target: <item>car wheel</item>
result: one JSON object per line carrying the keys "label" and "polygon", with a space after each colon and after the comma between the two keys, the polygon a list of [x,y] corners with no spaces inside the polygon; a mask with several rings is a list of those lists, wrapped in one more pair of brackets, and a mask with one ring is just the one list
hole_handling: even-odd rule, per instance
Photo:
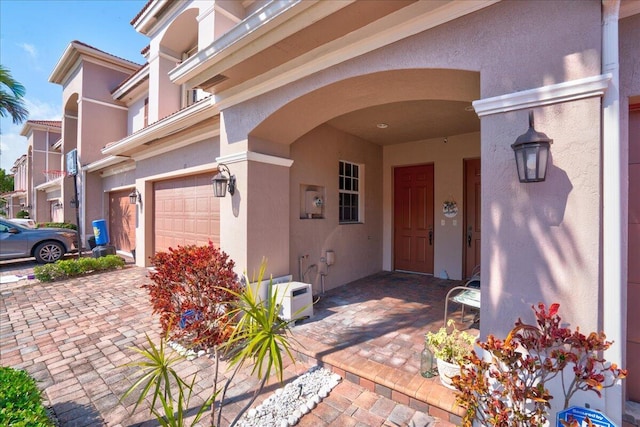
{"label": "car wheel", "polygon": [[65,251],[63,245],[60,243],[52,241],[41,243],[35,248],[34,255],[38,263],[52,263],[58,260],[63,256]]}

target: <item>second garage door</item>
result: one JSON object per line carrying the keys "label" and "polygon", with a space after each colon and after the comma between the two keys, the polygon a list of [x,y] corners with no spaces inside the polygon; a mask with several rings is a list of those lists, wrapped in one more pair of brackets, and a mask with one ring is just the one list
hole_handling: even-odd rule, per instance
{"label": "second garage door", "polygon": [[136,205],[130,204],[129,199],[130,190],[111,192],[109,195],[109,204],[110,208],[109,215],[109,225],[108,230],[109,234],[110,244],[115,246],[116,249],[128,252],[135,248],[136,214]]}
{"label": "second garage door", "polygon": [[215,246],[219,248],[220,236],[220,221],[219,210],[220,202],[213,194],[211,183],[212,173],[209,173],[161,181],[154,183],[154,225],[155,251],[165,251],[170,247],[189,245],[207,245],[210,239]]}

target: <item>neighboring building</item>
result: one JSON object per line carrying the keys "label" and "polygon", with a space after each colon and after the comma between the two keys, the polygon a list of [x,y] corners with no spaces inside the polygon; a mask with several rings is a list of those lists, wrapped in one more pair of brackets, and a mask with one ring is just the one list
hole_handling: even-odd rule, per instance
{"label": "neighboring building", "polygon": [[[103,210],[102,180],[107,178],[90,165],[106,165],[113,163],[113,159],[105,158],[100,151],[104,144],[127,136],[128,107],[111,97],[111,91],[141,67],[137,64],[114,56],[78,41],[74,41],[68,46],[49,77],[49,81],[62,86],[62,101],[63,109],[61,151],[64,155],[60,166],[66,177],[39,188],[50,194],[58,194],[63,203],[62,220],[76,224],[78,215],[84,245],[86,246],[88,237],[93,235],[92,221],[106,218],[109,213]],[[130,251],[129,243],[123,246],[121,241],[135,241],[135,214],[128,203],[111,216],[122,228],[110,230],[111,242],[120,250]],[[124,156],[116,159],[119,164],[118,172],[133,168],[133,162]],[[74,162],[68,154],[76,152],[75,162],[76,178],[70,175]],[[77,198],[79,202],[77,214],[73,201]]]}
{"label": "neighboring building", "polygon": [[24,125],[21,131],[21,135],[27,137],[27,156],[29,163],[27,170],[26,188],[27,192],[27,204],[30,208],[30,217],[37,222],[47,222],[60,220],[60,214],[62,210],[62,201],[59,191],[53,191],[39,190],[46,187],[49,183],[64,176],[61,170],[61,154],[60,149],[56,147],[56,143],[61,139],[61,121],[28,120]]}
{"label": "neighboring building", "polygon": [[[585,399],[621,424],[624,399],[640,401],[640,314],[633,309],[640,299],[640,213],[640,1],[592,0],[575,2],[427,1],[151,1],[131,21],[136,31],[149,36],[150,45],[142,51],[147,63],[141,67],[78,42],[71,42],[49,79],[63,86],[62,154],[78,149],[81,222],[86,237],[91,219],[108,218],[111,238],[121,251],[135,250],[137,265],[148,265],[150,256],[173,245],[212,242],[234,258],[239,272],[256,270],[265,255],[273,276],[292,274],[311,282],[316,293],[383,270],[401,270],[463,279],[480,263],[482,272],[481,334],[504,335],[517,318],[530,318],[532,304],[560,302],[564,321],[585,331],[602,330],[616,343],[605,357],[631,369],[625,386],[605,390],[603,400]],[[536,129],[553,139],[546,182],[519,183],[511,144],[528,129],[528,111],[534,112]],[[211,179],[223,164],[235,178],[235,193],[222,199],[213,197]],[[60,186],[66,220],[74,212],[66,209],[73,182],[68,178]],[[445,203],[456,201],[457,213],[443,210]],[[328,253],[335,255],[335,264],[328,266]],[[129,194],[140,198],[130,205]]]}
{"label": "neighboring building", "polygon": [[13,192],[3,194],[6,201],[7,218],[16,218],[19,211],[26,211],[31,215],[31,206],[29,203],[29,199],[30,191],[28,186],[29,182],[29,161],[28,157],[25,153],[15,161],[10,171],[14,179],[14,187]]}
{"label": "neighboring building", "polygon": [[61,121],[29,120],[24,125],[20,134],[27,138],[27,153],[16,160],[11,170],[14,177],[14,191],[3,196],[7,201],[7,218],[15,218],[20,210],[28,212],[30,218],[38,222],[62,221],[62,201],[59,189],[57,191],[51,181],[60,182],[64,175],[61,166],[60,138],[61,134]]}

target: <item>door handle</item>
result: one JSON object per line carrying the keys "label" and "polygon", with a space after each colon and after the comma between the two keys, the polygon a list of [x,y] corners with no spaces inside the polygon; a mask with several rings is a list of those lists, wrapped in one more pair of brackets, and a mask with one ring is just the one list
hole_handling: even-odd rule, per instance
{"label": "door handle", "polygon": [[471,247],[472,238],[473,230],[472,226],[469,226],[467,232],[467,241],[468,247]]}
{"label": "door handle", "polygon": [[433,240],[433,226],[430,226],[429,229],[429,245],[432,246]]}

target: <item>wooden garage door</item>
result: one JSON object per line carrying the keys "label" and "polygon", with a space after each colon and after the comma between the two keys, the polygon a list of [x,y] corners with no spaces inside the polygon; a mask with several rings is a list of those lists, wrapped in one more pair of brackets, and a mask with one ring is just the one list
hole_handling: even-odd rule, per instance
{"label": "wooden garage door", "polygon": [[135,248],[136,211],[136,205],[131,205],[128,197],[131,190],[110,192],[109,203],[110,210],[109,213],[109,223],[108,228],[110,244],[116,247],[116,249],[128,252]]}
{"label": "wooden garage door", "polygon": [[156,182],[154,186],[154,227],[155,251],[165,251],[170,247],[182,246],[191,244],[204,245],[210,240],[219,248],[220,231],[219,200],[213,196],[213,190],[211,184],[212,173],[209,173]]}

